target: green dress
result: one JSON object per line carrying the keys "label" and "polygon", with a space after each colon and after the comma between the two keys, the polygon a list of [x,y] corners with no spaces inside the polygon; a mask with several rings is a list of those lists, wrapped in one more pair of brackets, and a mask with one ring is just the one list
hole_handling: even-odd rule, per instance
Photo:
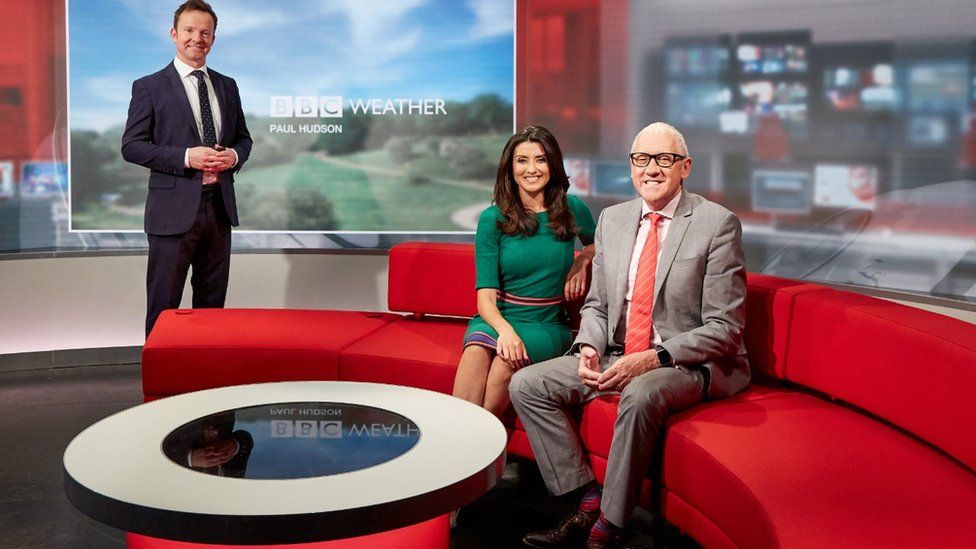
{"label": "green dress", "polygon": [[[540,362],[563,354],[570,347],[572,339],[567,316],[562,306],[565,280],[574,260],[574,240],[558,241],[549,230],[547,212],[538,213],[539,228],[534,236],[507,236],[498,229],[497,222],[503,218],[497,206],[493,205],[481,213],[475,239],[476,267],[476,289],[494,288],[498,290],[497,306],[503,317],[510,323],[524,343],[529,359],[526,364]],[[567,201],[579,230],[578,237],[584,246],[594,242],[595,224],[590,209],[577,197],[569,194]],[[465,335],[464,346],[477,345],[495,350],[498,334],[480,315],[475,315],[469,323]]]}

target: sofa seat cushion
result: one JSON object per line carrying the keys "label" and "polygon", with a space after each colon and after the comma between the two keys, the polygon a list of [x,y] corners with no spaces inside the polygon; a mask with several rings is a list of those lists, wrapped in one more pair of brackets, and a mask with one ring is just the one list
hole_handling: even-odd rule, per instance
{"label": "sofa seat cushion", "polygon": [[408,317],[402,317],[361,339],[343,351],[339,366],[339,379],[346,381],[365,381],[410,386],[451,394],[456,370],[462,352],[463,338],[468,320],[429,316],[419,320]]}
{"label": "sofa seat cushion", "polygon": [[166,311],[161,315],[147,341],[142,354],[143,390],[147,399],[236,384],[301,380],[337,380],[339,352],[348,345],[392,322],[397,316],[389,314],[326,310],[232,309],[183,309]]}
{"label": "sofa seat cushion", "polygon": [[[671,418],[663,449],[664,516],[688,533],[711,533],[711,540],[718,529],[740,547],[918,547],[922,546],[963,547],[976,538],[976,475],[938,451],[882,423],[844,407],[798,392],[754,385],[741,394],[726,400],[708,403]],[[697,514],[668,509],[669,495],[695,509]],[[706,519],[712,524],[695,524]]]}
{"label": "sofa seat cushion", "polygon": [[609,452],[613,435],[619,401],[619,395],[608,395],[599,397],[587,403],[582,409],[580,424],[580,436],[588,453],[605,459],[609,456]]}

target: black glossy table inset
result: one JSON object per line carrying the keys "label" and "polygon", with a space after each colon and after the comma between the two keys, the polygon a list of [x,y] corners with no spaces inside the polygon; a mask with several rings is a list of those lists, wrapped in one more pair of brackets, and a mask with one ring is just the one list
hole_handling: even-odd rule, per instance
{"label": "black glossy table inset", "polygon": [[421,433],[416,424],[405,416],[381,408],[333,402],[291,402],[244,407],[210,414],[179,427],[163,440],[162,450],[175,464],[207,474],[248,479],[297,479],[345,473],[379,465],[404,454],[418,443]]}

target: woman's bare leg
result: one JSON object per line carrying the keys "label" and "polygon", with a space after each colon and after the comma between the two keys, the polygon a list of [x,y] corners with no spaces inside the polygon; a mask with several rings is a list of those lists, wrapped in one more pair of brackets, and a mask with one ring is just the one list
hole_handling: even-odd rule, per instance
{"label": "woman's bare leg", "polygon": [[476,345],[468,345],[463,352],[457,370],[452,395],[478,405],[482,405],[485,395],[486,382],[494,353],[489,349]]}
{"label": "woman's bare leg", "polygon": [[485,388],[483,407],[501,419],[510,404],[509,391],[509,383],[514,372],[509,364],[496,356],[491,362],[490,368],[487,375],[487,382]]}

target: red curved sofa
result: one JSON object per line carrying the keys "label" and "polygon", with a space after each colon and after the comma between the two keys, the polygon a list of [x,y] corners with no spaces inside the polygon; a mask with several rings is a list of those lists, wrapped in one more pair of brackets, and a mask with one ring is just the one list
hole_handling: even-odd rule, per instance
{"label": "red curved sofa", "polygon": [[[746,339],[755,383],[735,397],[705,404],[671,418],[663,444],[660,467],[648,474],[645,497],[666,519],[706,547],[973,547],[976,537],[976,325],[891,302],[801,282],[750,273],[748,280]],[[143,385],[145,400],[220,386],[268,381],[340,379],[409,385],[449,393],[467,320],[475,311],[473,246],[461,244],[404,243],[390,251],[388,313],[317,310],[226,309],[165,311],[148,339],[143,352]],[[583,407],[580,430],[598,478],[603,479],[616,410],[613,398],[601,398]],[[513,421],[509,453],[528,458],[533,457],[521,425]]]}

